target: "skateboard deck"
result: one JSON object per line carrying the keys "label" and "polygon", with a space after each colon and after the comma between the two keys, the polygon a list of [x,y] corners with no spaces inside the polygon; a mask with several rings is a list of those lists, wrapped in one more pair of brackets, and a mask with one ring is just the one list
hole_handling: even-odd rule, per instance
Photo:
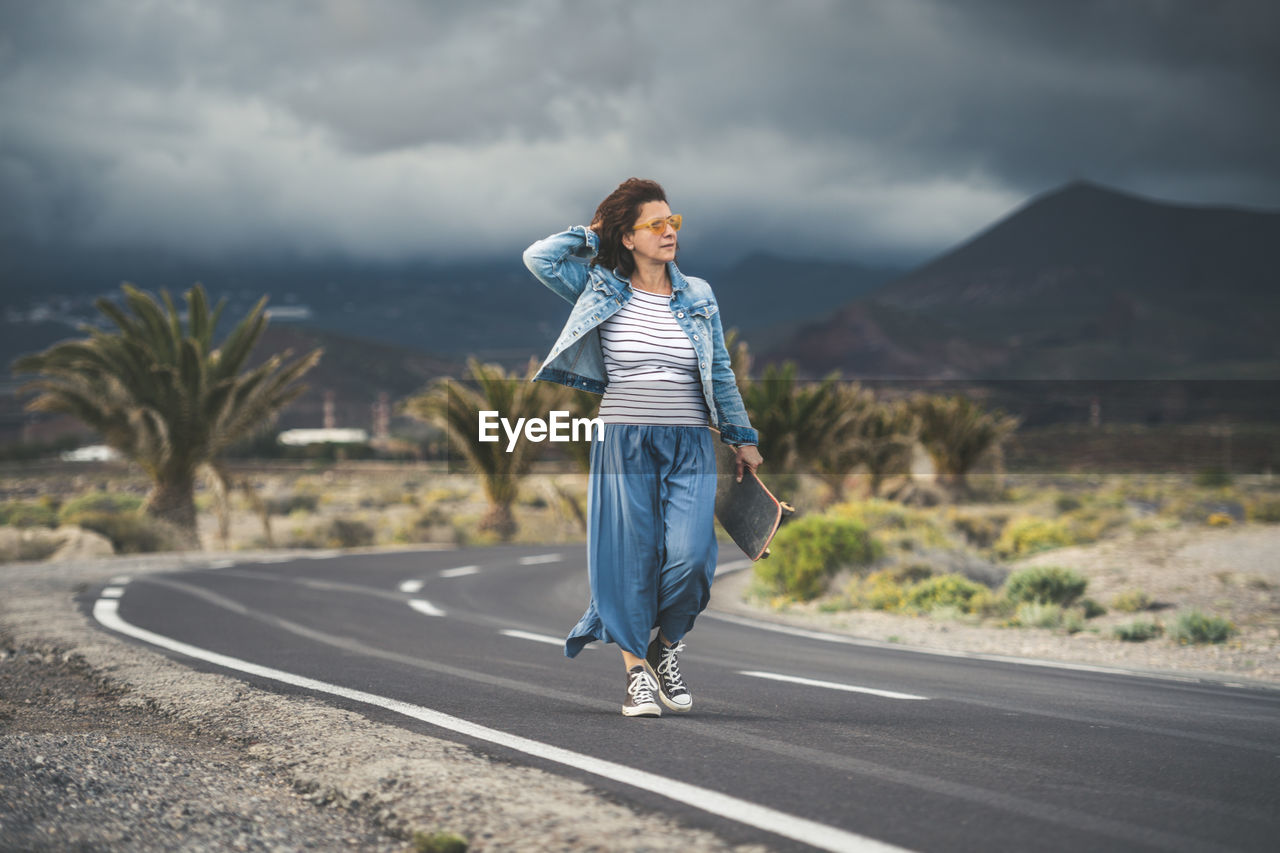
{"label": "skateboard deck", "polygon": [[726,532],[751,560],[756,561],[769,555],[769,545],[784,518],[794,512],[793,507],[777,499],[753,472],[746,471],[741,482],[737,482],[734,464],[734,455],[730,449],[726,462],[723,454],[718,478],[715,515]]}

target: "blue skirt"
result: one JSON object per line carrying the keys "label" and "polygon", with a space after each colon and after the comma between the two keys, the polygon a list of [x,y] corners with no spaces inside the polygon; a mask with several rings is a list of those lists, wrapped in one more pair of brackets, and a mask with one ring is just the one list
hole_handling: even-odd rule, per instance
{"label": "blue skirt", "polygon": [[615,644],[635,655],[644,657],[655,626],[670,642],[681,640],[708,603],[717,560],[714,520],[716,465],[714,435],[707,427],[605,424],[603,439],[592,444],[588,497],[588,563],[591,597],[588,607],[565,641],[565,655],[572,658],[592,639]]}

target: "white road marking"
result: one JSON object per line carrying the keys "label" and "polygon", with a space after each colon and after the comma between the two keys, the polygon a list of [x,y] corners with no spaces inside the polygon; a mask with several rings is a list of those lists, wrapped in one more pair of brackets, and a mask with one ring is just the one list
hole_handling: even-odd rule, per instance
{"label": "white road marking", "polygon": [[208,569],[223,569],[233,567],[237,563],[233,560],[227,559],[211,561],[206,567]]}
{"label": "white road marking", "polygon": [[480,567],[476,565],[468,565],[460,567],[444,570],[439,572],[439,577],[444,578],[450,578],[466,576],[480,572]]}
{"label": "white road marking", "polygon": [[442,617],[446,615],[445,611],[435,606],[425,599],[413,599],[408,602],[410,607],[418,612],[433,616]]}
{"label": "white road marking", "polygon": [[644,790],[734,821],[825,850],[884,853],[904,850],[892,845],[691,784],[497,730],[424,707],[282,671],[196,647],[132,625],[118,615],[118,601],[99,599],[92,610],[96,620],[108,629],[168,650],[239,672],[382,708],[470,738],[490,743]]}
{"label": "white road marking", "polygon": [[907,700],[927,700],[928,697],[845,684],[759,671],[741,671],[740,674],[753,677],[849,692],[868,694],[885,698]]}
{"label": "white road marking", "polygon": [[499,630],[500,634],[510,637],[548,644],[558,646],[563,646],[565,640],[552,636],[512,629]]}
{"label": "white road marking", "polygon": [[562,561],[563,554],[555,553],[557,554],[549,554],[523,557],[518,560],[519,565],[532,565],[556,562]]}
{"label": "white road marking", "polygon": [[127,585],[131,580],[130,576],[121,575],[115,577],[110,580],[110,584],[115,585]]}
{"label": "white road marking", "polygon": [[108,586],[103,589],[100,594],[101,598],[116,599],[121,597],[124,591],[123,586]]}
{"label": "white road marking", "polygon": [[1189,683],[1209,682],[1226,686],[1233,686],[1231,682],[1220,682],[1212,679],[1155,672],[1131,670],[1114,667],[1074,663],[1033,658],[1025,658],[988,653],[959,651],[913,646],[835,634],[773,623],[736,615],[707,610],[701,616],[757,629],[840,644],[881,649],[890,649],[904,652],[954,658],[961,658],[1058,669]]}
{"label": "white road marking", "polygon": [[414,594],[420,591],[424,583],[422,580],[406,580],[399,585],[400,592],[401,591],[408,594]]}

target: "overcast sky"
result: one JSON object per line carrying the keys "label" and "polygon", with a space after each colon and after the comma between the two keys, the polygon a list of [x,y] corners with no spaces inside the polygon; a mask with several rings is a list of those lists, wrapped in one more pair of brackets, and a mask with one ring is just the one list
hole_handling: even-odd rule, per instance
{"label": "overcast sky", "polygon": [[964,238],[1035,195],[1079,177],[1164,199],[1280,209],[1280,2],[1234,0],[785,0],[510,2],[179,0],[0,0],[0,232],[93,245],[155,245],[214,254],[273,248],[387,258],[426,255],[452,260],[517,253],[531,240],[589,218],[598,201],[629,174],[658,178],[686,220],[685,249],[729,258],[750,251],[876,261],[921,259]]}

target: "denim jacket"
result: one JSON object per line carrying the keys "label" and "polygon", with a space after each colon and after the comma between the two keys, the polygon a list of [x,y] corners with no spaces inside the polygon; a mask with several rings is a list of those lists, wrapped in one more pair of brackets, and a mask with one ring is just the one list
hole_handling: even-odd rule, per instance
{"label": "denim jacket", "polygon": [[[524,263],[539,281],[574,305],[564,328],[534,379],[559,383],[602,395],[608,383],[598,326],[630,301],[633,292],[627,279],[590,263],[598,250],[598,234],[584,226],[577,226],[532,244],[523,254]],[[707,281],[682,275],[673,261],[667,265],[672,288],[670,303],[675,320],[688,336],[698,358],[701,382],[712,424],[720,431],[721,441],[736,445],[758,443],[758,434],[750,425],[730,364],[716,299]]]}

